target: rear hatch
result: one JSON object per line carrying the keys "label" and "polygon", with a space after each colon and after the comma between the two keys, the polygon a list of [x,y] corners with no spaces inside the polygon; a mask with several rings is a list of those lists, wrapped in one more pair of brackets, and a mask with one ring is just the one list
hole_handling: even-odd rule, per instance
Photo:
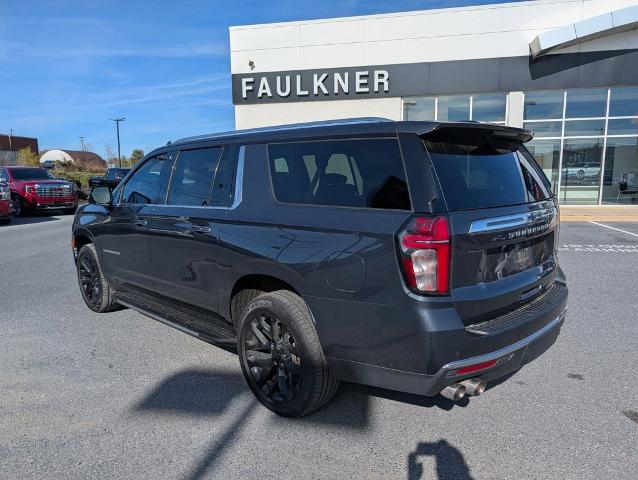
{"label": "rear hatch", "polygon": [[524,132],[506,128],[442,126],[423,137],[449,212],[451,246],[450,294],[457,310],[466,325],[483,322],[521,307],[549,293],[554,282],[557,270],[556,251],[558,228],[558,211],[547,178],[521,142],[530,138]]}

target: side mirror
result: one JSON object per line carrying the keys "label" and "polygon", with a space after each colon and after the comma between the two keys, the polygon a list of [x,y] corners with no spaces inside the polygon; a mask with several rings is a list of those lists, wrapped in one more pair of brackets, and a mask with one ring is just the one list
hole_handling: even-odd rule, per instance
{"label": "side mirror", "polygon": [[110,208],[112,205],[112,197],[111,188],[104,186],[97,186],[92,188],[89,198],[89,203],[94,204],[102,205]]}

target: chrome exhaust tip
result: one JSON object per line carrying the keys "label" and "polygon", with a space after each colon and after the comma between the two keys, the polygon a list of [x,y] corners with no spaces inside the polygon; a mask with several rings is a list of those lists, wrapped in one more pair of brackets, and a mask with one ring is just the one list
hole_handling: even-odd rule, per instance
{"label": "chrome exhaust tip", "polygon": [[465,395],[466,391],[466,387],[459,383],[453,383],[443,389],[440,393],[442,396],[453,401],[458,401],[462,399]]}
{"label": "chrome exhaust tip", "polygon": [[468,379],[459,383],[464,386],[467,394],[473,396],[479,396],[485,391],[486,387],[486,381],[476,378]]}

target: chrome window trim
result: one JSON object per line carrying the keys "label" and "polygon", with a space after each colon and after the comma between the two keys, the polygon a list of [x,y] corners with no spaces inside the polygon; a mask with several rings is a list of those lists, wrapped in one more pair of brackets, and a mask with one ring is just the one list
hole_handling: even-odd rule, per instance
{"label": "chrome window trim", "polygon": [[[142,204],[148,206],[164,208],[204,209],[227,210],[234,210],[240,205],[242,200],[245,153],[245,146],[241,144],[237,162],[237,167],[235,179],[235,193],[233,202],[229,207],[225,206],[192,206],[182,205],[160,204]],[[125,204],[128,205],[136,205],[134,204]]]}

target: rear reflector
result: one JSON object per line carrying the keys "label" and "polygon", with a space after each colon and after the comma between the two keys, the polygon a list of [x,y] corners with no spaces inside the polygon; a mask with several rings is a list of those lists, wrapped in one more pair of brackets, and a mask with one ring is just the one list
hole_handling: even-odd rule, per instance
{"label": "rear reflector", "polygon": [[450,237],[448,221],[445,217],[417,217],[411,221],[404,231],[399,234],[399,239],[401,251],[401,262],[407,283],[411,288],[420,292],[441,293],[449,293],[450,247]]}
{"label": "rear reflector", "polygon": [[456,370],[457,375],[461,375],[478,371],[494,366],[497,362],[497,360],[490,360],[488,361],[468,366]]}

